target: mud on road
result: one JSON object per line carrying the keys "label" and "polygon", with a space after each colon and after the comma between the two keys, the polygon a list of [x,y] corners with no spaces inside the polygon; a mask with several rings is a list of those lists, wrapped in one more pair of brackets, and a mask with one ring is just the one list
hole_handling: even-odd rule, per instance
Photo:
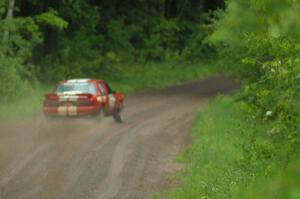
{"label": "mud on road", "polygon": [[125,123],[119,124],[114,122],[110,117],[99,123],[92,120],[81,119],[46,121],[40,118],[0,125],[0,199],[7,199],[111,199],[145,199],[150,197],[152,192],[164,190],[168,185],[168,175],[177,169],[173,159],[179,152],[185,148],[190,141],[190,130],[194,119],[200,107],[217,94],[222,93],[229,93],[238,86],[227,78],[219,76],[200,81],[159,90],[135,93],[127,96],[123,115]]}

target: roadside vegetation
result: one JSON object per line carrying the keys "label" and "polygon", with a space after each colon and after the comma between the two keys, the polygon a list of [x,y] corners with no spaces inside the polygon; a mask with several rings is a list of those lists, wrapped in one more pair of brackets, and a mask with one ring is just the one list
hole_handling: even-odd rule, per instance
{"label": "roadside vegetation", "polygon": [[219,62],[232,65],[235,72],[243,82],[241,90],[232,98],[222,97],[210,104],[205,110],[201,112],[195,123],[193,134],[193,144],[183,156],[186,163],[186,168],[179,176],[180,185],[172,189],[167,193],[162,194],[163,198],[178,199],[213,198],[236,198],[293,199],[300,198],[300,164],[299,160],[300,138],[300,74],[299,44],[300,40],[299,28],[300,6],[300,1],[251,1],[227,0],[226,11],[217,13],[218,18],[214,24],[214,31],[208,36],[208,40],[215,45],[220,57]]}
{"label": "roadside vegetation", "polygon": [[268,199],[296,199],[300,197],[299,185],[300,174],[298,154],[295,154],[293,146],[275,137],[279,135],[274,135],[273,122],[267,121],[260,121],[251,117],[247,113],[247,105],[243,102],[237,102],[231,97],[221,97],[212,102],[203,110],[201,110],[196,120],[192,135],[193,144],[187,151],[178,158],[181,162],[186,164],[185,170],[176,175],[176,180],[180,180],[180,185],[170,191],[154,198],[189,199],[201,198],[236,199],[244,198],[247,199],[257,199],[261,198]]}

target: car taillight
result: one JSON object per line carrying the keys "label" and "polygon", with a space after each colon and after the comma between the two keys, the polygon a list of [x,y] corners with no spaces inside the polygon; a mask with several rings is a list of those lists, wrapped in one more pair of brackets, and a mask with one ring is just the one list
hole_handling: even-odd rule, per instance
{"label": "car taillight", "polygon": [[49,93],[45,95],[46,99],[51,100],[58,100],[59,98],[59,96],[57,94],[53,93]]}
{"label": "car taillight", "polygon": [[57,94],[53,93],[49,93],[45,95],[44,106],[52,107],[59,106],[59,96]]}

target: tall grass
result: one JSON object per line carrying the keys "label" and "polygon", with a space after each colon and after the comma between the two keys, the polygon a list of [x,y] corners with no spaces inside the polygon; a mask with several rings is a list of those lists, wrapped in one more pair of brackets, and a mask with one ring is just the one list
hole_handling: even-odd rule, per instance
{"label": "tall grass", "polygon": [[41,112],[42,108],[42,101],[44,94],[44,93],[50,88],[46,86],[36,85],[35,87],[30,90],[24,95],[23,96],[18,98],[19,99],[13,99],[9,102],[3,102],[0,106],[0,123],[15,119],[19,120],[29,118],[27,117],[32,117]]}
{"label": "tall grass", "polygon": [[[118,68],[116,68],[112,71],[108,71],[110,74],[104,74],[104,78],[108,79],[114,87],[126,93],[142,89],[153,88],[158,88],[179,83],[184,81],[193,80],[209,76],[214,74],[227,72],[227,68],[208,62],[190,64],[186,63],[176,63],[168,62],[166,63],[150,63],[143,65],[121,66],[118,71]],[[117,75],[110,75],[115,74]]]}

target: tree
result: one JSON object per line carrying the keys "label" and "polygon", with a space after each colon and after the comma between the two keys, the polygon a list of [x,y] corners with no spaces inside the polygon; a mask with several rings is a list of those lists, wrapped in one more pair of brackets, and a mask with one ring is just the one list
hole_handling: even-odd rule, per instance
{"label": "tree", "polygon": [[[13,13],[15,4],[15,0],[10,0],[8,6],[6,17],[6,19],[7,21],[13,18]],[[9,30],[6,29],[3,36],[3,42],[5,42],[9,36]]]}

